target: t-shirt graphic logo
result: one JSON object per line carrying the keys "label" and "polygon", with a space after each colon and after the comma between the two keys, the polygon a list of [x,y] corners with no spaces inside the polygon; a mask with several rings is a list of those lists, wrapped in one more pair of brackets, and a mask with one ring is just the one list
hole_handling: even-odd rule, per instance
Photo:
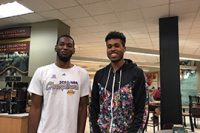
{"label": "t-shirt graphic logo", "polygon": [[66,73],[63,73],[62,76],[66,76]]}
{"label": "t-shirt graphic logo", "polygon": [[54,79],[56,79],[56,75],[54,73],[51,78]]}
{"label": "t-shirt graphic logo", "polygon": [[69,89],[67,92],[68,95],[70,96],[74,94],[75,92],[74,93],[73,89]]}

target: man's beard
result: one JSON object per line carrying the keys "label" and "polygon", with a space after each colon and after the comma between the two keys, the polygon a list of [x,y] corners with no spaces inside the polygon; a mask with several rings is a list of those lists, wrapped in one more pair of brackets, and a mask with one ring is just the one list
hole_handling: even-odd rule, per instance
{"label": "man's beard", "polygon": [[121,60],[123,59],[121,58],[119,59],[114,59],[112,60],[110,59],[111,62],[115,63],[120,61]]}
{"label": "man's beard", "polygon": [[122,57],[115,59],[110,58],[112,57],[108,57],[111,62],[114,63],[118,62],[123,59],[123,55]]}
{"label": "man's beard", "polygon": [[61,61],[66,62],[67,62],[71,59],[72,55],[73,54],[69,55],[64,55],[57,53],[57,56]]}

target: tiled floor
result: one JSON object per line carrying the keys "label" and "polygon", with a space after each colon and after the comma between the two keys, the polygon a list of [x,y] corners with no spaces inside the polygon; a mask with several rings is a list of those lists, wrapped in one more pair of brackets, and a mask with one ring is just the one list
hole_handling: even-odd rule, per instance
{"label": "tiled floor", "polygon": [[[90,133],[89,124],[89,120],[87,119],[86,127],[85,132],[86,133]],[[186,130],[190,131],[190,129],[189,118],[186,118],[186,122],[187,126],[186,125]],[[195,133],[200,133],[200,119],[199,117],[197,124],[199,125],[198,130],[196,127],[195,129]],[[144,132],[146,133],[153,133],[153,127],[148,126],[147,129],[148,130]],[[157,132],[157,127],[156,130]]]}

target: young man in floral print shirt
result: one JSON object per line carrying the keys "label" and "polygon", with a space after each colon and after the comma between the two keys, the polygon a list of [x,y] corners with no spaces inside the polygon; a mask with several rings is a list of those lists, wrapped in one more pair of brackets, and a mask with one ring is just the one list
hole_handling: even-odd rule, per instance
{"label": "young man in floral print shirt", "polygon": [[108,34],[105,39],[106,43],[107,51],[107,57],[110,59],[111,63],[105,67],[97,71],[95,75],[92,90],[90,109],[90,117],[91,131],[95,133],[108,133],[106,132],[115,133],[134,133],[138,132],[142,124],[145,102],[146,97],[145,80],[144,75],[142,70],[134,63],[130,60],[123,57],[126,50],[125,44],[126,42],[126,38],[123,33],[114,31]]}

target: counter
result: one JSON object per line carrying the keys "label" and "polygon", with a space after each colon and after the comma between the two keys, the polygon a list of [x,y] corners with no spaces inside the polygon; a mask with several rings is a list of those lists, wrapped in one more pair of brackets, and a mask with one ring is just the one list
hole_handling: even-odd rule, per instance
{"label": "counter", "polygon": [[28,113],[15,114],[1,113],[0,114],[0,129],[1,133],[27,133],[28,125]]}

